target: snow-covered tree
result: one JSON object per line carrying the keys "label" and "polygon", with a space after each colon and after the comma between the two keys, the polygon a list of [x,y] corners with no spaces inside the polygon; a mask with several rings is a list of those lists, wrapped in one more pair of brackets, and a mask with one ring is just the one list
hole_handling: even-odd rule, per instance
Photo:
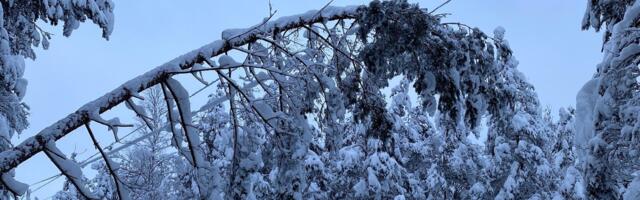
{"label": "snow-covered tree", "polygon": [[[11,0],[1,0],[0,5],[0,46],[0,137],[2,137],[0,144],[0,152],[8,149],[13,146],[9,142],[15,133],[19,133],[28,126],[27,116],[28,112],[28,106],[22,100],[26,94],[27,80],[23,77],[25,69],[24,58],[36,59],[33,48],[41,45],[46,50],[49,46],[49,40],[52,35],[39,27],[37,23],[41,21],[55,25],[63,21],[63,36],[70,36],[73,30],[78,28],[80,23],[89,19],[99,26],[103,31],[102,37],[108,38],[113,28],[113,3],[109,0],[94,0],[82,1],[60,0],[21,1]],[[10,176],[3,176],[3,184],[0,196],[4,198],[26,192],[13,184],[8,184]]]}
{"label": "snow-covered tree", "polygon": [[575,132],[575,109],[571,108],[565,109],[563,108],[559,110],[559,119],[552,127],[554,131],[555,143],[551,152],[553,155],[553,165],[554,171],[560,172],[564,172],[567,168],[574,165],[575,161],[575,154],[573,150],[574,145],[573,144]]}
{"label": "snow-covered tree", "polygon": [[[229,191],[225,188],[230,188],[229,184],[232,180],[230,173],[230,166],[234,151],[231,130],[233,124],[229,124],[232,120],[229,114],[225,110],[221,104],[208,109],[201,116],[197,123],[197,127],[203,136],[203,150],[205,159],[211,166],[210,172],[206,175],[210,180],[209,188],[213,191],[211,193],[213,200],[223,196]],[[215,101],[226,96],[223,88],[221,84],[214,94],[210,95],[210,101]]]}
{"label": "snow-covered tree", "polygon": [[501,100],[492,99],[489,103],[489,109],[493,111],[491,116],[490,129],[487,144],[487,151],[491,158],[491,165],[489,169],[492,198],[501,199],[548,199],[554,183],[551,179],[552,175],[552,169],[548,159],[549,155],[545,150],[550,143],[551,132],[544,122],[542,112],[533,86],[527,82],[523,74],[516,70],[518,64],[508,48],[508,44],[504,37],[504,29],[498,28],[494,31],[495,39],[499,41],[497,63],[503,70],[496,86],[490,93]]}
{"label": "snow-covered tree", "polygon": [[584,180],[579,169],[581,167],[576,160],[576,154],[574,142],[575,128],[575,109],[571,108],[565,109],[563,108],[559,110],[559,120],[552,125],[552,129],[554,130],[555,144],[553,145],[551,161],[553,165],[553,170],[556,177],[553,181],[557,183],[556,190],[553,195],[553,199],[558,199],[577,200],[586,199],[584,188]]}
{"label": "snow-covered tree", "polygon": [[617,199],[622,198],[624,193],[632,193],[637,190],[632,183],[635,175],[640,168],[640,164],[636,158],[640,142],[636,137],[639,125],[640,98],[638,91],[639,60],[638,39],[640,35],[634,30],[640,16],[640,2],[632,0],[622,1],[589,1],[583,24],[583,29],[593,28],[599,30],[604,27],[605,37],[603,47],[604,56],[603,60],[599,65],[592,81],[586,84],[578,97],[578,110],[581,116],[577,123],[576,144],[585,149],[579,159],[584,163],[583,170],[588,198],[601,199]]}
{"label": "snow-covered tree", "polygon": [[233,155],[231,161],[231,165],[229,177],[230,184],[229,197],[236,199],[258,199],[271,198],[272,192],[271,183],[267,179],[268,174],[264,174],[264,168],[263,151],[267,135],[263,125],[258,117],[254,115],[249,111],[245,109],[235,108],[238,116],[232,116],[231,121],[235,121],[231,124],[233,135]]}

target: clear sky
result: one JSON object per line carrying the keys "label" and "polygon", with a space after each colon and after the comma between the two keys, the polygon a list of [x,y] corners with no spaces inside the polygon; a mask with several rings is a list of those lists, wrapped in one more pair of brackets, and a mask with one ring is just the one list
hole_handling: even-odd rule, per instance
{"label": "clear sky", "polygon": [[[220,38],[221,31],[228,28],[242,28],[256,24],[268,15],[268,0],[244,0],[224,1],[202,0],[113,0],[115,4],[115,29],[109,41],[100,38],[101,31],[91,23],[82,24],[70,38],[63,37],[60,29],[44,25],[45,29],[55,34],[49,50],[37,50],[38,58],[34,61],[28,61],[25,77],[30,81],[25,100],[31,107],[31,127],[14,141],[18,142],[60,119],[86,103],[108,92],[126,81],[182,54]],[[523,0],[454,0],[438,11],[453,14],[444,21],[455,21],[478,27],[491,35],[496,26],[502,26],[507,30],[506,35],[520,63],[519,67],[534,85],[538,91],[542,104],[551,106],[555,112],[558,108],[575,104],[575,96],[580,87],[590,78],[601,58],[601,35],[590,31],[581,31],[580,26],[587,0],[541,0],[537,1]],[[32,183],[57,172],[41,154],[16,170],[18,179],[27,183]],[[278,16],[302,13],[308,10],[321,8],[328,1],[310,0],[272,0]],[[83,136],[76,136],[59,143],[63,151],[94,152]],[[36,193],[42,200],[61,188],[59,180]],[[440,4],[441,0],[411,0],[427,8],[433,8]],[[369,2],[364,0],[336,0],[332,5],[354,5]]]}

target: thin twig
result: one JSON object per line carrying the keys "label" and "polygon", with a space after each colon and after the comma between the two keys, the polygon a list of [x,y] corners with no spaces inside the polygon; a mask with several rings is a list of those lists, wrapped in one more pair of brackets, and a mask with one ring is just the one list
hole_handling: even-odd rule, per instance
{"label": "thin twig", "polygon": [[453,0],[447,0],[441,4],[434,9],[430,12],[429,11],[430,16],[432,14],[440,8],[452,1]]}

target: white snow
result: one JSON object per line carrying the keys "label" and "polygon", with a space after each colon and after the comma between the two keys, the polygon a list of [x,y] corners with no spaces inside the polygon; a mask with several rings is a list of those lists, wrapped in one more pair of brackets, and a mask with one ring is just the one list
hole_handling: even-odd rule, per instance
{"label": "white snow", "polygon": [[116,141],[120,141],[120,139],[118,135],[118,126],[120,126],[122,125],[119,118],[115,117],[117,118],[115,118],[108,120],[108,130],[111,130],[113,133],[114,137]]}
{"label": "white snow", "polygon": [[586,158],[588,145],[589,140],[594,136],[595,132],[594,112],[597,100],[599,96],[598,91],[599,83],[599,79],[592,79],[586,83],[578,93],[576,99],[576,109],[575,130],[574,145],[576,146],[577,154],[577,160],[580,162],[584,162]]}
{"label": "white snow", "polygon": [[394,197],[394,200],[405,200],[405,196],[403,195],[396,195],[398,196]]}
{"label": "white snow", "polygon": [[10,140],[12,135],[13,135],[10,128],[9,123],[4,115],[0,115],[0,137],[3,137],[1,139],[5,140]]}
{"label": "white snow", "polygon": [[499,26],[495,28],[494,33],[494,37],[499,40],[503,40],[504,38],[505,32],[506,32],[504,28],[501,26]]}
{"label": "white snow", "polygon": [[24,195],[27,191],[29,187],[29,185],[17,181],[13,178],[12,173],[3,173],[1,177],[2,181],[2,183],[12,191],[18,194],[19,195]]}
{"label": "white snow", "polygon": [[220,67],[230,67],[237,66],[241,65],[241,64],[234,60],[231,56],[225,55],[221,55],[218,60]]}
{"label": "white snow", "polygon": [[368,169],[367,167],[368,177],[367,175],[367,180],[369,187],[373,189],[375,191],[380,190],[382,186],[381,187],[380,181],[379,181],[375,171],[370,167]]}
{"label": "white snow", "polygon": [[354,192],[355,190],[355,195],[358,196],[364,196],[366,195],[368,190],[367,189],[367,184],[365,180],[364,179],[360,179],[353,187]]}
{"label": "white snow", "polygon": [[194,128],[193,123],[193,117],[190,104],[189,95],[188,91],[176,80],[170,77],[166,82],[167,86],[171,91],[176,103],[178,107],[178,111],[180,114],[180,119],[182,128],[184,131],[189,147],[190,153],[196,167],[201,168],[205,166],[205,163],[199,147],[201,142],[198,133]]}
{"label": "white snow", "polygon": [[341,158],[336,164],[337,164],[339,168],[352,167],[359,163],[359,162],[364,156],[362,150],[359,146],[349,146],[351,147],[346,147],[339,150],[339,154]]}
{"label": "white snow", "polygon": [[626,190],[623,195],[623,199],[628,200],[636,199],[640,199],[640,177],[638,177],[636,176],[626,189]]}
{"label": "white snow", "polygon": [[274,112],[274,110],[268,105],[265,102],[261,101],[253,101],[255,102],[251,102],[253,107],[256,109],[260,116],[264,118],[264,120],[267,120],[270,125],[274,127],[277,127],[277,118],[278,114]]}
{"label": "white snow", "polygon": [[513,116],[512,125],[515,130],[515,131],[519,131],[529,126],[529,121],[528,117],[529,115],[523,112],[518,112]]}
{"label": "white snow", "polygon": [[18,78],[14,87],[14,90],[18,96],[21,101],[24,97],[26,93],[28,83],[27,79],[21,78]]}

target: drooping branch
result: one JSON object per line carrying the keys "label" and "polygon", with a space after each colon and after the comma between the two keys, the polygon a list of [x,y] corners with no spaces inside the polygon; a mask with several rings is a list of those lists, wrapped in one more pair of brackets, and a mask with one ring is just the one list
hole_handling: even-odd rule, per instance
{"label": "drooping branch", "polygon": [[162,83],[162,89],[164,97],[167,107],[167,116],[169,129],[172,133],[172,142],[173,144],[180,154],[184,156],[191,164],[195,166],[194,161],[192,158],[182,147],[183,138],[181,133],[177,128],[176,130],[175,124],[178,120],[173,111],[174,103],[173,99],[170,93],[166,87],[165,83]]}
{"label": "drooping branch", "polygon": [[[180,119],[179,120],[187,142],[191,158],[195,167],[199,168],[203,167],[203,163],[201,155],[199,155],[199,149],[200,141],[197,133],[193,130],[192,119],[189,100],[187,91],[182,86],[179,82],[173,79],[168,79],[165,84],[168,90],[174,98],[173,98],[176,103],[179,114]],[[168,111],[171,113],[171,110]]]}
{"label": "drooping branch", "polygon": [[[11,185],[13,189],[9,189],[18,196],[20,196],[24,194],[30,186],[32,187],[39,184],[43,184],[30,191],[33,193],[39,190],[50,183],[63,176],[64,175],[60,173],[37,182],[30,185],[23,184],[16,181],[8,174],[2,176],[3,185],[10,187],[6,185]],[[112,147],[118,142],[114,142],[102,148],[110,150],[103,153],[108,156],[114,155],[120,151],[128,148],[153,135],[155,135],[168,128],[168,124],[166,124],[159,127],[151,128],[151,132],[134,139],[128,141],[124,144],[117,147]],[[99,151],[78,163],[80,168],[84,168],[90,164],[104,158]],[[209,82],[209,84],[202,87],[189,96],[192,97],[200,93],[210,86],[219,81],[217,78],[216,80]],[[137,132],[144,128],[144,126],[140,126],[130,132],[121,139],[123,139],[131,135],[132,133]],[[210,103],[217,105],[226,100],[226,95]],[[144,109],[138,106],[138,110],[144,114]],[[194,111],[194,115],[203,111]],[[164,115],[168,111],[164,111],[159,114]],[[148,116],[144,116],[144,119],[152,119]],[[253,87],[255,85],[251,85],[247,88]],[[203,108],[200,110],[205,110],[208,108]],[[127,101],[132,101],[132,99],[128,99]]]}
{"label": "drooping branch", "polygon": [[47,143],[44,152],[47,157],[51,160],[61,173],[67,177],[69,181],[74,185],[82,196],[88,199],[98,199],[86,186],[84,182],[82,173],[81,169],[78,164],[71,160],[70,160],[56,147],[54,142],[49,142],[51,143]]}
{"label": "drooping branch", "polygon": [[[229,182],[231,185],[229,195],[233,195],[232,191],[235,181],[236,171],[238,167],[239,161],[238,142],[239,126],[237,117],[236,113],[235,96],[235,90],[229,82],[228,86],[228,90],[227,95],[229,99],[231,112],[232,112],[231,119],[232,117],[231,123],[232,121],[233,131],[232,135],[233,141],[233,147],[232,145],[233,151],[230,178]],[[229,71],[229,76],[231,76],[231,71]]]}
{"label": "drooping branch", "polygon": [[90,121],[90,114],[95,112],[102,113],[132,98],[131,90],[139,92],[165,81],[170,77],[172,72],[191,68],[195,63],[202,63],[205,59],[220,55],[236,47],[243,46],[255,41],[261,35],[268,35],[279,30],[286,30],[299,28],[305,25],[331,20],[351,19],[356,17],[358,6],[349,7],[327,7],[319,11],[310,11],[304,14],[293,16],[285,17],[243,30],[231,30],[223,32],[223,40],[219,40],[192,51],[129,81],[103,96],[83,106],[76,111],[24,141],[10,150],[0,153],[0,172],[7,172],[38,153],[43,151],[47,143],[51,143],[60,139],[76,129]]}
{"label": "drooping branch", "polygon": [[1,181],[3,186],[15,196],[25,195],[24,194],[28,191],[28,185],[24,183],[19,182],[15,180],[11,173],[3,173],[0,177],[0,181]]}

